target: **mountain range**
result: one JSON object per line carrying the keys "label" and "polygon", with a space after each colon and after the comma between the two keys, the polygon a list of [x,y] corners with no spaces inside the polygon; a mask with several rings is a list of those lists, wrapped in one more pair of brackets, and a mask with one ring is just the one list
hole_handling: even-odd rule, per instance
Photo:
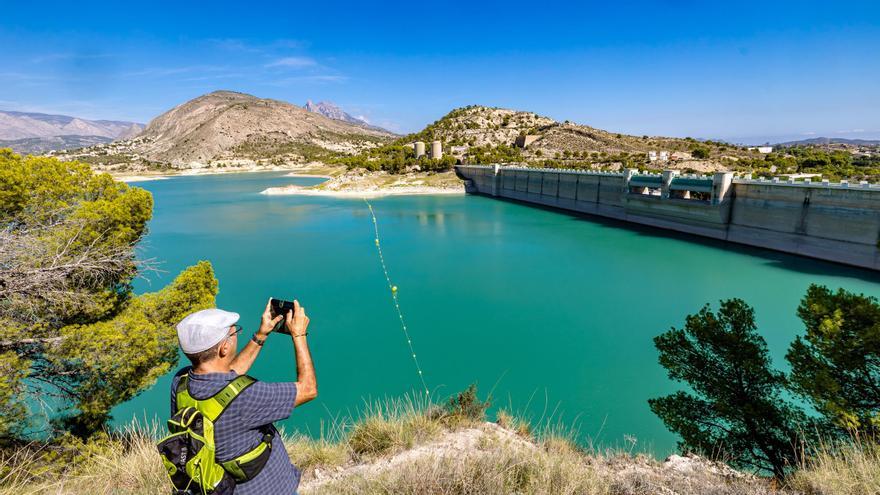
{"label": "mountain range", "polygon": [[267,99],[232,91],[215,91],[181,104],[153,119],[140,134],[133,138],[74,151],[67,156],[99,165],[106,165],[139,163],[148,165],[167,164],[177,168],[196,168],[236,161],[302,161],[319,152],[353,153],[388,142],[397,136],[383,130],[332,118],[280,100]]}
{"label": "mountain range", "polygon": [[658,136],[637,136],[611,132],[567,121],[561,122],[532,112],[474,105],[455,109],[418,132],[403,137],[369,125],[330,103],[308,101],[304,107],[285,102],[232,91],[215,91],[183,103],[156,117],[137,136],[56,154],[64,158],[81,160],[109,170],[132,170],[170,167],[179,168],[225,167],[251,164],[274,165],[311,162],[333,163],[337,159],[357,156],[365,163],[382,156],[391,160],[414,142],[440,141],[444,153],[463,163],[504,162],[528,163],[544,166],[616,166],[644,163],[651,168],[668,167],[667,159],[678,168],[709,173],[739,158],[754,158],[759,154],[742,147],[721,142]]}
{"label": "mountain range", "polygon": [[91,120],[64,115],[11,111],[0,111],[0,147],[10,147],[17,152],[30,153],[40,153],[54,149],[59,150],[108,142],[118,139],[124,139],[136,135],[144,129],[143,124],[125,121]]}

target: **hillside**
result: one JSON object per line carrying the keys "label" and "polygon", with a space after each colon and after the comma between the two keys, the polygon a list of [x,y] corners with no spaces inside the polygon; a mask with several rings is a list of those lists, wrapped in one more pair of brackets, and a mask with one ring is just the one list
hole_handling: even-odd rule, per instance
{"label": "hillside", "polygon": [[[481,106],[469,106],[453,110],[421,131],[403,137],[384,147],[368,150],[360,155],[335,160],[350,167],[399,173],[419,169],[423,171],[450,170],[453,164],[518,164],[538,167],[571,168],[616,171],[626,168],[659,171],[665,169],[676,169],[686,173],[710,173],[722,170],[765,177],[775,177],[786,174],[815,174],[830,180],[846,179],[875,181],[880,180],[880,154],[874,145],[848,143],[814,144],[777,148],[766,154],[759,150],[718,141],[656,136],[636,136],[612,132],[566,121],[561,123],[534,113]],[[413,143],[420,141],[425,143],[428,153],[434,140],[442,142],[443,157],[438,160],[425,156],[416,158]]]}
{"label": "hillside", "polygon": [[534,163],[552,160],[561,165],[572,164],[609,164],[620,161],[649,162],[647,152],[668,152],[670,160],[679,161],[679,166],[700,169],[714,169],[722,159],[752,154],[743,149],[726,143],[696,140],[691,138],[673,138],[653,136],[634,136],[611,132],[567,121],[561,123],[535,113],[480,106],[471,106],[454,110],[422,131],[404,139],[441,140],[446,147],[467,145],[468,149],[458,154],[466,161],[480,161],[477,153],[471,153],[471,147],[517,147],[517,137],[528,136],[527,142],[520,143],[521,162]]}
{"label": "hillside", "polygon": [[[448,168],[454,163],[518,163],[539,166],[593,168],[616,170],[626,166],[659,169],[672,167],[697,172],[707,172],[730,168],[740,159],[760,159],[760,153],[727,143],[683,138],[625,135],[569,122],[561,122],[530,112],[480,106],[469,106],[453,110],[421,131],[405,136],[382,148],[369,150],[361,155],[340,161],[351,167],[360,167],[398,172],[417,166],[423,170],[436,170]],[[412,143],[419,141],[425,142],[427,151],[434,140],[442,143],[444,161],[440,162],[416,158],[412,150]]]}
{"label": "hillside", "polygon": [[124,121],[91,120],[63,115],[48,114],[28,112],[0,111],[0,148],[9,147],[20,153],[41,153],[51,150],[64,150],[110,142],[116,139],[124,139],[136,135],[145,128],[142,124]]}
{"label": "hillside", "polygon": [[237,161],[276,163],[309,160],[313,154],[336,153],[355,153],[388,141],[394,136],[389,133],[329,118],[283,101],[259,98],[251,95],[228,91],[216,91],[186,102],[153,119],[142,133],[135,138],[107,145],[100,145],[64,155],[68,159],[79,159],[103,167],[117,165],[151,167],[196,168],[233,163]]}

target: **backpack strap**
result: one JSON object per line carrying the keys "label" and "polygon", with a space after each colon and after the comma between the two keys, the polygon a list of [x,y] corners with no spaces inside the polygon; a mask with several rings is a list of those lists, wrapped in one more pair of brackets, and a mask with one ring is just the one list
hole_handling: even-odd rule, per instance
{"label": "backpack strap", "polygon": [[176,409],[179,411],[187,407],[196,407],[196,401],[190,394],[188,390],[188,385],[189,377],[187,372],[180,377],[176,390]]}
{"label": "backpack strap", "polygon": [[249,481],[262,471],[271,456],[272,445],[274,437],[274,433],[272,429],[268,429],[264,431],[262,440],[254,449],[226,462],[221,462],[221,466],[240,484]]}
{"label": "backpack strap", "polygon": [[247,375],[238,376],[230,382],[213,396],[208,398],[199,400],[192,397],[187,388],[188,382],[188,375],[183,375],[178,383],[177,392],[177,407],[178,411],[186,407],[193,407],[199,410],[206,418],[212,422],[216,421],[237,396],[257,380]]}

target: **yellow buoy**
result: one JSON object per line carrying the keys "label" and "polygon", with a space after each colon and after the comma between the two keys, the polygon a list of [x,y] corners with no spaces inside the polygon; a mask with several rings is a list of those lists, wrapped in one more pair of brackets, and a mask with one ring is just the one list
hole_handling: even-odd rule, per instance
{"label": "yellow buoy", "polygon": [[395,285],[396,286],[392,286],[391,289],[392,292],[395,293],[398,291],[398,287]]}

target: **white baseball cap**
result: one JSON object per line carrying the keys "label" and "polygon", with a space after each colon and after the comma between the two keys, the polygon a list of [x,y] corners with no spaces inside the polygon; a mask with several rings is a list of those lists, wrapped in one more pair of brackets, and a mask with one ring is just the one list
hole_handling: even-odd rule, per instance
{"label": "white baseball cap", "polygon": [[198,311],[187,316],[176,326],[181,349],[187,354],[195,354],[211,348],[229,335],[229,327],[237,322],[240,317],[238,313],[213,308]]}

